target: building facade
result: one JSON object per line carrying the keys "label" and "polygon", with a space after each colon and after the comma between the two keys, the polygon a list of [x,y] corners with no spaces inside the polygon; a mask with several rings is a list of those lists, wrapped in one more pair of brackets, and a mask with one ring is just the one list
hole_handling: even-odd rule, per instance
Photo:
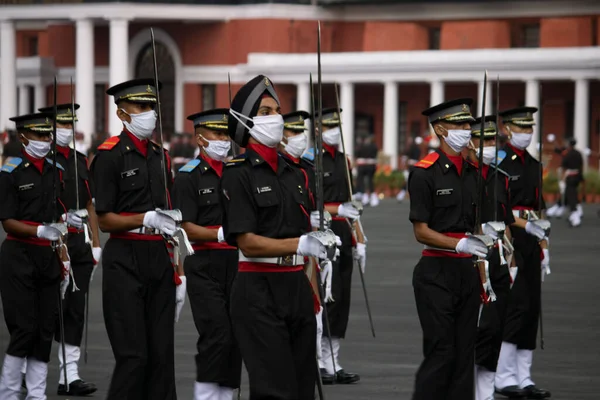
{"label": "building facade", "polygon": [[184,116],[206,109],[229,105],[228,73],[231,77],[233,94],[247,80],[260,73],[268,75],[278,87],[283,113],[297,108],[309,110],[310,100],[309,73],[316,80],[317,21],[321,21],[323,106],[336,106],[334,84],[338,84],[347,150],[351,155],[357,138],[372,134],[395,168],[410,136],[427,134],[428,125],[420,113],[426,107],[455,97],[474,97],[474,114],[480,115],[484,70],[488,70],[487,114],[496,110],[496,78],[500,78],[499,109],[527,105],[539,107],[538,122],[544,136],[553,133],[558,139],[575,136],[582,151],[587,149],[589,165],[598,168],[600,151],[600,48],[600,2],[584,0],[536,2],[413,1],[381,4],[328,6],[339,1],[298,1],[305,4],[230,4],[212,5],[202,1],[178,1],[162,4],[151,2],[79,2],[75,4],[47,1],[0,1],[0,130],[13,128],[8,118],[52,103],[53,77],[58,77],[58,102],[70,102],[70,80],[74,81],[76,102],[80,104],[78,130],[84,134],[88,145],[93,132],[120,133],[121,125],[115,114],[116,107],[104,93],[107,87],[128,79],[153,76],[150,26],[155,30],[159,75],[163,85],[161,96],[164,133],[194,130]]}

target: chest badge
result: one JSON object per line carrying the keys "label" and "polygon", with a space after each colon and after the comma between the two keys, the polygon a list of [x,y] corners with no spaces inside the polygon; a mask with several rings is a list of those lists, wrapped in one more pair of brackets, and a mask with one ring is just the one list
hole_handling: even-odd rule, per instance
{"label": "chest badge", "polygon": [[199,190],[199,194],[202,195],[204,195],[213,194],[215,191],[214,187],[210,187],[212,188],[204,188]]}
{"label": "chest badge", "polygon": [[257,193],[262,194],[260,193],[265,193],[273,191],[271,190],[273,189],[269,186],[263,186],[265,187],[261,187],[257,188]]}
{"label": "chest badge", "polygon": [[451,195],[454,189],[453,188],[449,188],[447,189],[442,189],[436,190],[436,195],[438,196],[447,195]]}
{"label": "chest badge", "polygon": [[135,176],[139,174],[139,168],[133,168],[135,169],[128,170],[121,173],[121,177],[124,178]]}
{"label": "chest badge", "polygon": [[520,179],[520,175],[512,175],[514,176],[510,176],[509,179],[511,181],[516,181]]}
{"label": "chest badge", "polygon": [[30,184],[20,185],[18,188],[19,191],[24,191],[28,190],[33,189],[34,185],[34,183],[28,183]]}

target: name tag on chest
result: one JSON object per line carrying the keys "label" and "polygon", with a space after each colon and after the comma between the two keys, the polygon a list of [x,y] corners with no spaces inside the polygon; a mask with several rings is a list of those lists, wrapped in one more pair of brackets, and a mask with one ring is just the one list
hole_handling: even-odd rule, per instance
{"label": "name tag on chest", "polygon": [[439,196],[447,195],[451,195],[454,189],[450,188],[446,189],[440,189],[436,191],[436,195]]}
{"label": "name tag on chest", "polygon": [[135,176],[139,174],[139,168],[135,168],[135,169],[128,170],[121,173],[121,177],[124,178]]}
{"label": "name tag on chest", "polygon": [[23,191],[32,189],[34,187],[34,183],[28,183],[30,184],[20,185],[18,188],[19,191]]}
{"label": "name tag on chest", "polygon": [[520,179],[520,175],[512,175],[514,176],[510,176],[509,179],[511,181],[516,181]]}
{"label": "name tag on chest", "polygon": [[272,188],[269,186],[265,186],[263,187],[259,187],[256,189],[258,194],[270,192],[272,191]]}
{"label": "name tag on chest", "polygon": [[212,194],[216,191],[215,190],[212,186],[211,188],[207,188],[199,189],[199,194],[201,195],[205,195]]}

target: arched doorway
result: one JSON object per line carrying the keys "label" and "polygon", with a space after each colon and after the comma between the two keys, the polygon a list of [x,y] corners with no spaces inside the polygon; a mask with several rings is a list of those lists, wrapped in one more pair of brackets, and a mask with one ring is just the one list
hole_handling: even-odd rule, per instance
{"label": "arched doorway", "polygon": [[[158,77],[162,84],[162,88],[160,92],[161,107],[162,125],[165,142],[169,142],[171,136],[175,131],[175,65],[168,48],[163,43],[156,41],[156,55],[158,71]],[[152,46],[150,42],[139,51],[135,66],[135,78],[154,78],[154,73]]]}

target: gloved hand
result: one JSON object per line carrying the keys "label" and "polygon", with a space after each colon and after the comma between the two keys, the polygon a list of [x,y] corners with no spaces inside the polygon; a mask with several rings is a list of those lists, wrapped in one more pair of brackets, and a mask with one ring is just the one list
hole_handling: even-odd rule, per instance
{"label": "gloved hand", "polygon": [[62,264],[62,279],[60,284],[60,288],[61,298],[62,299],[64,300],[66,292],[70,283],[70,270],[71,268],[70,261],[63,261]]}
{"label": "gloved hand", "polygon": [[353,219],[357,219],[360,215],[360,214],[357,208],[351,203],[344,203],[339,205],[337,210],[338,216]]}
{"label": "gloved hand", "polygon": [[341,242],[338,237],[334,235],[330,230],[325,232],[311,232],[303,235],[299,238],[299,242],[296,254],[303,256],[312,256],[321,259],[326,259],[328,256],[326,247],[321,240],[318,239],[316,235],[323,239],[326,244],[335,237],[336,245]]}
{"label": "gloved hand", "polygon": [[223,243],[227,240],[225,240],[223,227],[221,225],[218,230],[218,243]]}
{"label": "gloved hand", "polygon": [[325,294],[323,300],[325,303],[334,302],[332,295],[332,264],[330,260],[326,260],[320,263],[320,267],[321,281],[324,287]]}
{"label": "gloved hand", "polygon": [[155,211],[149,211],[144,214],[143,226],[149,228],[156,229],[165,234],[171,237],[175,232],[176,228],[177,228],[175,220],[169,217],[164,214],[158,213]]}
{"label": "gloved hand", "polygon": [[482,226],[482,231],[484,234],[489,236],[496,240],[498,239],[498,233],[492,226],[487,223],[484,223]]}
{"label": "gloved hand", "polygon": [[486,246],[478,240],[471,237],[461,238],[457,245],[455,249],[457,253],[466,253],[478,256],[484,258],[488,256],[488,250]]}
{"label": "gloved hand", "polygon": [[59,240],[61,236],[61,232],[57,229],[51,226],[43,225],[41,225],[37,227],[37,236],[38,238],[47,240],[51,241],[55,241]]}
{"label": "gloved hand", "polygon": [[529,221],[528,221],[525,226],[525,231],[530,235],[534,236],[539,240],[540,240],[544,239],[545,235],[545,231],[535,224]]}
{"label": "gloved hand", "polygon": [[358,262],[362,272],[364,275],[366,268],[366,244],[362,243],[357,243],[356,247],[353,252],[353,256],[356,261]]}
{"label": "gloved hand", "polygon": [[542,249],[543,256],[543,260],[541,262],[541,277],[542,281],[544,281],[545,275],[549,275],[551,274],[550,265],[550,261],[549,250],[547,249]]}
{"label": "gloved hand", "polygon": [[[318,211],[312,211],[310,215],[310,219],[311,227],[316,229],[320,228],[320,212]],[[325,210],[323,214],[324,220],[324,228],[325,230],[330,229],[331,225],[332,218],[330,213],[326,211]]]}
{"label": "gloved hand", "polygon": [[95,274],[95,272],[100,261],[102,253],[102,248],[100,247],[93,247],[92,249],[92,253],[94,261],[94,264],[92,272],[90,276],[90,282],[92,282]]}
{"label": "gloved hand", "polygon": [[77,229],[82,229],[83,227],[83,221],[81,217],[76,214],[72,212],[68,212],[61,215],[63,221],[67,222],[68,225],[73,227]]}
{"label": "gloved hand", "polygon": [[510,281],[510,288],[512,288],[518,273],[518,266],[515,265],[514,267],[509,267]]}
{"label": "gloved hand", "polygon": [[316,316],[317,334],[316,347],[317,357],[320,361],[321,357],[321,346],[323,330],[323,324],[322,319],[323,307],[321,304],[318,313],[316,313],[315,318]]}
{"label": "gloved hand", "polygon": [[186,276],[182,276],[178,277],[181,279],[181,284],[177,285],[176,288],[176,303],[175,322],[178,322],[179,316],[184,304],[185,304],[186,288],[187,287]]}

